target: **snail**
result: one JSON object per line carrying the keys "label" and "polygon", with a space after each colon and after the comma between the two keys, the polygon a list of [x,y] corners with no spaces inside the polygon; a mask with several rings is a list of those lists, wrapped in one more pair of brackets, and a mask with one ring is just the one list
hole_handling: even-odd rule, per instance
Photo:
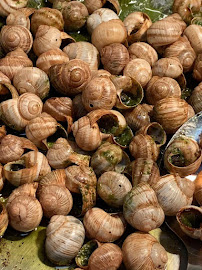
{"label": "snail", "polygon": [[197,55],[202,53],[202,27],[199,25],[194,24],[190,25],[185,29],[184,34],[188,39],[192,47]]}
{"label": "snail", "polygon": [[68,189],[66,188],[65,183],[66,176],[64,170],[54,170],[41,179],[37,192],[38,198],[43,210],[44,215],[48,218],[50,218],[55,215],[64,215],[64,216],[68,215],[71,210],[73,205],[73,201],[72,196]]}
{"label": "snail", "polygon": [[125,240],[122,247],[124,265],[125,265],[127,270],[146,269],[146,268],[151,269],[166,269],[166,266],[168,259],[167,253],[163,246],[156,240],[156,238],[151,235],[147,233],[136,232],[131,234],[125,239]]}
{"label": "snail", "polygon": [[17,10],[9,14],[6,19],[6,24],[9,25],[19,25],[25,27],[29,30],[30,30],[30,22],[29,15],[31,15],[33,11],[31,11],[27,14],[21,9],[19,10]]}
{"label": "snail", "polygon": [[195,62],[193,72],[193,76],[197,81],[202,82],[202,53],[200,54],[198,54],[198,55]]}
{"label": "snail", "polygon": [[118,14],[119,14],[120,10],[120,5],[118,0],[98,0],[94,1],[90,0],[85,0],[84,3],[88,10],[89,14],[91,14],[92,13],[98,9],[102,8],[107,7],[111,9]]}
{"label": "snail", "polygon": [[201,196],[202,192],[202,171],[200,171],[194,183],[195,183],[195,189],[194,196],[199,204],[201,207],[202,205],[202,194]]}
{"label": "snail", "polygon": [[6,17],[11,13],[19,9],[26,7],[26,6],[28,2],[28,0],[21,0],[18,4],[18,2],[15,1],[17,0],[12,0],[8,2],[7,0],[2,0],[0,4],[0,16]]}
{"label": "snail", "polygon": [[8,199],[6,206],[7,212],[8,210],[9,221],[9,225],[10,225],[16,230],[22,232],[28,232],[34,230],[40,223],[43,215],[42,208],[39,202],[36,198],[36,190],[38,186],[38,183],[31,183],[29,184],[25,184],[15,189],[11,194]]}
{"label": "snail", "polygon": [[88,210],[85,215],[83,221],[86,233],[86,236],[91,239],[95,239],[101,242],[112,242],[120,238],[124,232],[126,227],[126,223],[121,214],[109,214],[107,213],[103,210],[99,208],[93,208],[89,210]]}
{"label": "snail", "polygon": [[144,232],[149,232],[149,231],[159,227],[163,222],[165,217],[164,212],[162,208],[158,202],[157,197],[154,191],[147,183],[143,182],[132,188],[130,192],[126,195],[123,206],[123,213],[126,220],[129,224],[135,228]]}
{"label": "snail", "polygon": [[3,236],[5,231],[6,231],[8,224],[8,214],[5,206],[0,202],[0,237],[2,237]]}
{"label": "snail", "polygon": [[48,258],[52,263],[59,265],[65,265],[70,264],[72,260],[78,253],[83,244],[85,237],[85,230],[81,221],[76,218],[72,216],[55,215],[51,218],[46,230],[45,251]]}
{"label": "snail", "polygon": [[104,173],[103,173],[98,180],[97,186],[97,190],[98,194],[108,205],[116,207],[119,207],[123,205],[123,202],[126,195],[132,188],[132,186],[130,182],[127,177],[122,174],[112,171],[108,171]]}

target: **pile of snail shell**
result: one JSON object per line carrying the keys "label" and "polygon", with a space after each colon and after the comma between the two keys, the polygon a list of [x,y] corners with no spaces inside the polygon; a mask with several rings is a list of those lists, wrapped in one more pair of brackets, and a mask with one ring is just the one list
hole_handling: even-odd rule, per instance
{"label": "pile of snail shell", "polygon": [[[9,185],[13,187],[5,205],[0,203],[0,237],[4,234],[8,225],[20,232],[30,232],[38,226],[43,218],[48,222],[44,249],[47,257],[55,265],[66,265],[76,262],[78,269],[101,270],[118,269],[124,264],[127,270],[146,269],[166,269],[168,258],[166,250],[149,232],[161,226],[167,216],[176,216],[182,230],[191,237],[202,240],[202,173],[199,173],[195,182],[188,179],[188,175],[196,173],[202,162],[202,143],[188,137],[182,136],[172,141],[165,151],[164,162],[167,174],[161,175],[157,162],[162,147],[170,136],[191,117],[202,111],[202,27],[194,23],[193,14],[200,11],[201,0],[189,1],[175,0],[173,6],[173,14],[153,23],[147,14],[135,11],[128,15],[122,22],[119,18],[120,6],[118,0],[86,0],[82,3],[78,1],[51,1],[53,8],[45,7],[38,10],[26,7],[28,1],[2,0],[0,4],[0,16],[6,17],[6,25],[2,27],[0,34],[0,48],[3,53],[0,63],[0,190],[4,195],[4,187]],[[69,35],[69,31],[76,31],[85,26],[91,37],[91,42],[81,41],[77,42]],[[186,72],[196,86],[186,101],[182,98],[182,92],[186,87]],[[81,205],[77,212],[73,210],[77,205],[75,198],[79,198]],[[133,227],[133,233],[127,236],[127,227]],[[31,61],[30,54],[35,54],[36,61]],[[117,240],[121,240],[122,246],[115,244]],[[190,215],[195,216],[194,221],[189,220]],[[198,202],[192,206],[193,198]]]}

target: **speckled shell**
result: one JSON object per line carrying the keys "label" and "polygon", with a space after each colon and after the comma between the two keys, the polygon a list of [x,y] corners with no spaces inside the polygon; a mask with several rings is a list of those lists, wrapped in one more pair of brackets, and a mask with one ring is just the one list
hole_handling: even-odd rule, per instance
{"label": "speckled shell", "polygon": [[202,111],[202,81],[194,90],[191,95],[189,99],[189,102],[194,109],[195,113],[197,113],[201,111]]}

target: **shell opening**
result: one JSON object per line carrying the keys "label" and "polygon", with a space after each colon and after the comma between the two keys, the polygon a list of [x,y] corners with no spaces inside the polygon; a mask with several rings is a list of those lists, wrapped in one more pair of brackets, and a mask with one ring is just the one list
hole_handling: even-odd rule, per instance
{"label": "shell opening", "polygon": [[16,164],[11,164],[10,169],[10,171],[18,171],[26,168],[25,164],[20,164],[14,163]]}
{"label": "shell opening", "polygon": [[180,215],[179,219],[182,224],[188,227],[198,229],[202,226],[202,214],[196,209],[185,209],[184,211],[180,213]]}
{"label": "shell opening", "polygon": [[121,97],[120,95],[121,100],[124,105],[129,106],[131,107],[136,105],[140,103],[141,101],[141,99],[139,91],[138,90],[136,95],[134,95],[134,94],[127,91],[122,91],[121,93]]}
{"label": "shell opening", "polygon": [[114,140],[120,145],[124,147],[130,146],[129,145],[133,137],[133,134],[130,128],[127,126],[119,136],[114,137]]}
{"label": "shell opening", "polygon": [[55,142],[56,142],[58,138],[63,138],[67,139],[67,133],[63,127],[64,126],[58,125],[57,128],[56,132],[47,138],[47,142],[48,148],[51,148]]}
{"label": "shell opening", "polygon": [[83,267],[88,266],[88,262],[91,255],[98,247],[98,245],[97,241],[91,240],[93,241],[90,241],[84,245],[83,246],[80,250],[78,254],[75,259],[77,264],[79,267]]}
{"label": "shell opening", "polygon": [[107,8],[115,12],[116,14],[117,12],[117,11],[115,7],[110,1],[106,1],[106,2],[103,6],[103,8]]}
{"label": "shell opening", "polygon": [[0,102],[6,101],[7,100],[12,99],[12,95],[8,88],[4,85],[4,84],[0,83]]}
{"label": "shell opening", "polygon": [[97,123],[99,127],[101,132],[103,133],[117,135],[121,133],[120,130],[117,120],[117,117],[115,115],[107,114],[103,116],[97,121]]}
{"label": "shell opening", "polygon": [[0,215],[3,211],[3,206],[0,202]]}
{"label": "shell opening", "polygon": [[148,135],[152,137],[156,144],[160,144],[164,143],[165,134],[163,129],[159,128],[158,126],[156,127],[153,125],[152,125],[148,128],[147,133]]}

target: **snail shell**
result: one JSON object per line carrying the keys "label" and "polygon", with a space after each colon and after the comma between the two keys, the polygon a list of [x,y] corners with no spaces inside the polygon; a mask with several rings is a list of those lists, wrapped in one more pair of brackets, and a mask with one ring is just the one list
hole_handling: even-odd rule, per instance
{"label": "snail shell", "polygon": [[103,69],[99,69],[99,70],[93,72],[92,74],[92,78],[97,77],[110,77],[111,75],[109,72]]}
{"label": "snail shell", "polygon": [[6,83],[11,84],[11,82],[9,78],[3,73],[0,71],[0,83]]}
{"label": "snail shell", "polygon": [[87,237],[91,239],[95,239],[101,242],[112,242],[118,239],[122,236],[124,232],[126,227],[126,223],[122,216],[117,214],[109,214],[107,213],[103,210],[99,208],[93,208],[89,210],[88,210],[85,215],[83,221]]}
{"label": "snail shell", "polygon": [[5,136],[4,136],[2,140],[1,139],[0,150],[0,162],[4,164],[20,159],[20,158],[24,153],[24,152],[28,150],[32,150],[37,151],[37,147],[30,141],[28,139],[21,137],[19,137],[9,134]]}
{"label": "snail shell", "polygon": [[183,70],[183,68],[178,58],[161,58],[156,62],[152,68],[152,72],[153,76],[166,77],[174,78],[174,79],[178,77],[182,74]]}
{"label": "snail shell", "polygon": [[0,4],[0,16],[5,17],[6,17],[11,13],[17,10],[18,9],[20,9],[26,7],[26,6],[28,2],[28,0],[22,0],[19,2],[15,0],[9,0],[11,1],[3,0],[2,0]]}
{"label": "snail shell", "polygon": [[92,43],[98,50],[99,51],[101,51],[102,48],[113,43],[124,43],[126,39],[127,35],[127,32],[124,25],[122,21],[117,19],[113,20],[115,19],[105,22],[103,22],[96,27],[93,32],[91,37]]}
{"label": "snail shell", "polygon": [[127,177],[122,174],[113,171],[110,171],[103,173],[98,180],[97,186],[97,190],[98,194],[108,205],[116,207],[119,207],[123,205],[123,202],[126,195],[132,188],[132,186],[130,182]]}
{"label": "snail shell", "polygon": [[137,158],[136,160],[131,163],[132,173],[132,182],[133,186],[137,186],[138,184],[142,182],[146,182],[150,185],[154,184],[154,183],[158,182],[160,176],[160,172],[158,167],[156,163],[152,159],[148,158]]}
{"label": "snail shell", "polygon": [[146,183],[142,182],[135,187],[133,187],[131,191],[126,195],[123,207],[123,213],[126,220],[129,224],[135,228],[144,232],[149,232],[149,231],[159,227],[163,223],[165,216],[163,210],[159,204],[155,193],[153,189]]}
{"label": "snail shell", "polygon": [[193,76],[197,81],[201,82],[202,80],[202,53],[200,54],[198,54],[198,55],[195,62],[193,72]]}
{"label": "snail shell", "polygon": [[40,181],[38,191],[37,189],[37,194],[43,210],[44,215],[48,218],[50,218],[55,215],[62,215],[66,216],[71,210],[73,205],[73,201],[72,196],[68,189],[66,188],[65,183],[66,176],[64,170],[56,170],[54,171],[53,171],[48,174]]}
{"label": "snail shell", "polygon": [[95,46],[88,42],[82,41],[78,42],[72,43],[63,48],[63,50],[68,56],[70,60],[75,59],[79,59],[89,64],[91,71],[95,71],[98,70],[99,62],[99,53]]}
{"label": "snail shell", "polygon": [[193,91],[189,99],[189,102],[193,108],[196,114],[197,113],[199,112],[202,111],[202,81]]}
{"label": "snail shell", "polygon": [[31,50],[33,42],[32,34],[31,33],[26,27],[17,25],[18,26],[9,25],[5,25],[7,26],[3,26],[0,33],[1,45],[5,52],[7,53],[16,49],[19,48],[23,49],[24,52],[27,53]]}
{"label": "snail shell", "polygon": [[44,71],[47,75],[48,74],[50,67],[56,65],[65,63],[69,62],[69,58],[62,50],[58,49],[54,49],[45,52],[39,56],[36,62],[36,66],[40,69]]}
{"label": "snail shell", "polygon": [[154,64],[158,59],[158,55],[154,48],[148,44],[144,42],[135,42],[128,48],[129,56],[130,56],[130,60],[137,59],[135,58],[140,58],[146,60],[150,65],[151,66],[155,65]]}
{"label": "snail shell", "polygon": [[[0,163],[0,192],[2,190],[4,186],[5,178],[3,174],[3,167]],[[0,226],[0,237],[1,235],[1,224]],[[0,207],[1,208],[1,204]],[[0,211],[1,213],[1,210]]]}
{"label": "snail shell", "polygon": [[146,85],[152,77],[152,72],[151,67],[147,61],[143,59],[141,59],[137,58],[139,59],[134,59],[130,61],[129,62],[125,67],[123,71],[123,75],[128,76],[132,78],[141,84],[142,87],[145,87]]}
{"label": "snail shell", "polygon": [[34,230],[40,223],[43,215],[42,208],[39,202],[36,198],[36,190],[38,186],[38,183],[32,183],[28,184],[25,184],[15,189],[11,194],[8,199],[6,206],[6,208],[8,212],[9,219],[9,223],[15,230],[23,232],[28,232]]}
{"label": "snail shell", "polygon": [[118,14],[119,14],[120,10],[120,5],[118,0],[95,0],[97,1],[91,0],[85,0],[84,3],[86,6],[88,10],[89,14],[90,14],[101,8],[106,6],[107,7],[111,9]]}
{"label": "snail shell", "polygon": [[29,121],[33,119],[41,114],[43,104],[40,98],[34,94],[30,93],[23,93],[19,98],[15,98],[11,99],[5,101],[0,104],[0,116],[3,121],[9,126],[14,129],[20,131],[24,129],[29,122]]}
{"label": "snail shell", "polygon": [[34,67],[25,67],[18,71],[15,75],[13,79],[13,84],[21,95],[24,93],[31,93],[35,94],[41,98],[42,99],[49,95],[50,85],[49,79],[46,73],[38,68]]}
{"label": "snail shell", "polygon": [[37,30],[40,25],[46,25],[53,26],[60,30],[60,31],[63,30],[64,26],[64,22],[62,14],[59,10],[51,8],[45,7],[37,10],[36,10],[32,16],[31,21],[31,30],[34,35],[36,34]]}
{"label": "snail shell", "polygon": [[50,81],[53,85],[56,90],[61,93],[67,95],[75,95],[83,91],[90,80],[91,78],[91,72],[88,64],[85,62],[81,60],[77,59],[72,59],[74,60],[71,60],[67,63],[62,64],[53,66],[49,69],[49,73]]}
{"label": "snail shell", "polygon": [[46,231],[45,251],[48,258],[52,263],[59,265],[68,265],[71,261],[78,253],[83,244],[85,237],[85,231],[82,222],[73,216],[68,216],[56,215],[51,218]]}
{"label": "snail shell", "polygon": [[194,196],[201,207],[202,205],[202,171],[200,171],[194,183],[195,183],[195,189]]}
{"label": "snail shell", "polygon": [[6,208],[1,202],[0,204],[0,237],[2,237],[3,236],[5,231],[6,231],[8,224],[8,216]]}
{"label": "snail shell", "polygon": [[166,264],[168,260],[168,258],[167,253],[163,246],[151,235],[147,233],[135,232],[137,233],[130,234],[125,240],[122,247],[123,256],[123,260],[127,270],[146,269],[166,269]]}
{"label": "snail shell", "polygon": [[164,98],[171,97],[181,97],[181,89],[177,81],[172,78],[166,77],[153,76],[152,78],[147,85],[146,90],[146,97],[149,104],[155,105],[156,102]]}
{"label": "snail shell", "polygon": [[6,20],[6,24],[9,25],[15,25],[15,26],[17,25],[25,27],[29,30],[30,30],[30,20],[28,16],[26,16],[26,14],[21,10],[17,10],[13,12],[8,15]]}
{"label": "snail shell", "polygon": [[75,120],[77,120],[82,117],[86,115],[88,112],[85,108],[82,102],[82,94],[80,94],[76,95],[73,99],[72,103],[73,107],[73,115]]}
{"label": "snail shell", "polygon": [[170,22],[174,21],[174,23],[178,23],[180,26],[183,32],[186,28],[187,26],[187,25],[182,18],[178,13],[174,13],[170,15],[169,15],[162,20],[166,21],[170,21]]}
{"label": "snail shell", "polygon": [[188,39],[190,43],[196,54],[201,54],[202,52],[202,27],[199,25],[193,24],[191,25],[190,25],[185,29],[184,34]]}

